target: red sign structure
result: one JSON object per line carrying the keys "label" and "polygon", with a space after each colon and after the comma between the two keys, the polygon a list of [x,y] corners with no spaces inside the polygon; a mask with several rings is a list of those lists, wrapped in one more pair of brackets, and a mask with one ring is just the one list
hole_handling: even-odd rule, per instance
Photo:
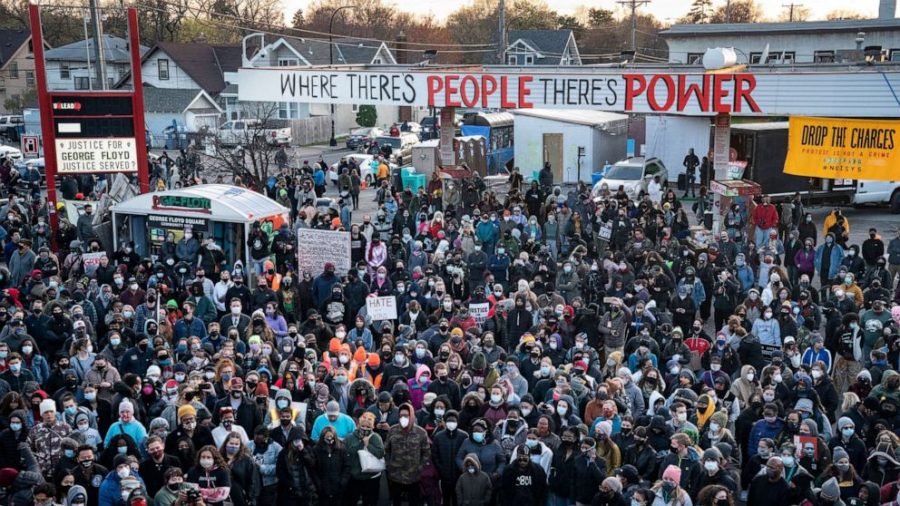
{"label": "red sign structure", "polygon": [[[133,8],[127,8],[128,27],[133,90],[76,92],[68,91],[49,91],[47,87],[47,76],[44,55],[43,37],[39,5],[31,4],[29,9],[35,60],[35,73],[39,103],[45,160],[45,172],[48,194],[48,212],[52,231],[51,246],[54,251],[58,251],[56,240],[59,223],[56,182],[57,170],[57,139],[88,139],[131,138],[135,140],[139,188],[141,193],[149,192],[149,171],[145,137],[144,104],[142,90],[141,60],[137,10]],[[102,172],[87,169],[85,173]]]}

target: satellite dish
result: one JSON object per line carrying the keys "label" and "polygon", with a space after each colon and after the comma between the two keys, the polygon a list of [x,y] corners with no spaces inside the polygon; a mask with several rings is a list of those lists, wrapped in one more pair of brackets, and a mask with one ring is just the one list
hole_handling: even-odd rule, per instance
{"label": "satellite dish", "polygon": [[770,49],[770,45],[767,43],[761,55],[759,63],[764,65],[767,61],[769,55]]}

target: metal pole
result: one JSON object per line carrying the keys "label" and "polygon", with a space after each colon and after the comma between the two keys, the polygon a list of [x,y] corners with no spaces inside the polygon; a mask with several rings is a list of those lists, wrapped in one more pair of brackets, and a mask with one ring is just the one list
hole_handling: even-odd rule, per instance
{"label": "metal pole", "polygon": [[499,25],[498,42],[499,46],[499,64],[503,65],[507,64],[506,57],[507,42],[506,37],[505,4],[505,0],[500,0],[499,5],[498,17]]}
{"label": "metal pole", "polygon": [[101,17],[96,0],[89,0],[90,13],[91,17],[91,28],[94,41],[94,49],[96,64],[96,89],[103,90],[107,88],[104,58],[104,53],[102,37],[102,22]]}
{"label": "metal pole", "polygon": [[[333,41],[333,24],[338,13],[345,9],[352,9],[356,6],[348,5],[339,7],[333,10],[330,20],[329,27],[329,63],[332,67],[334,63],[333,58],[333,50],[334,46]],[[335,106],[332,102],[330,106],[331,118],[331,136],[329,142],[329,146],[336,147],[337,143],[335,133]]]}

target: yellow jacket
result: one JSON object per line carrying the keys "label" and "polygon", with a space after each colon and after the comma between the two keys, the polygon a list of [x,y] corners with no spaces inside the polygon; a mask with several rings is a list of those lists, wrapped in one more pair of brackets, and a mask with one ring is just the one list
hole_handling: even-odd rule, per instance
{"label": "yellow jacket", "polygon": [[[837,217],[834,211],[833,211],[826,216],[823,225],[823,237],[828,234],[828,230],[837,222]],[[850,231],[849,220],[844,215],[843,227],[845,231],[848,235]]]}

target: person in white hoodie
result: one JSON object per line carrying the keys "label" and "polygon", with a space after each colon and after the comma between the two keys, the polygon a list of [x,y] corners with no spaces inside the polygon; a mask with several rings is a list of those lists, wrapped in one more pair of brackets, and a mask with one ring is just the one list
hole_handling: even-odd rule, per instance
{"label": "person in white hoodie", "polygon": [[[540,466],[545,472],[548,477],[550,476],[550,469],[553,457],[553,451],[540,440],[537,428],[528,429],[525,443],[532,461]],[[517,456],[514,451],[510,458],[510,464],[515,464]]]}

